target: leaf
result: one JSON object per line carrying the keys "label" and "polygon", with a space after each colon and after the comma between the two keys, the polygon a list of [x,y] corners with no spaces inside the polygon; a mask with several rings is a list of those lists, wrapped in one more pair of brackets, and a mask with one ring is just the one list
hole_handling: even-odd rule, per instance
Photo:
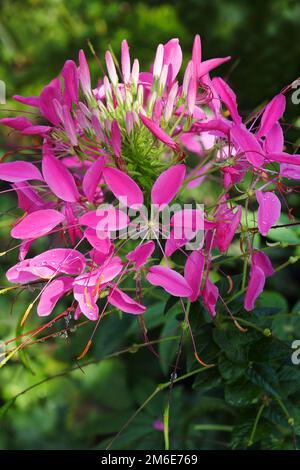
{"label": "leaf", "polygon": [[170,295],[165,305],[164,312],[164,316],[178,301],[179,303],[179,298],[174,296]]}
{"label": "leaf", "polygon": [[280,393],[278,389],[278,385],[279,385],[275,370],[268,365],[255,365],[252,367],[247,369],[246,375],[252,383],[260,387],[261,391],[266,393],[266,394],[271,396],[276,397],[280,396]]}
{"label": "leaf", "polygon": [[231,384],[226,384],[225,389],[225,401],[229,404],[235,407],[247,407],[252,405],[258,403],[259,399],[261,395],[261,391],[259,387],[248,380],[244,378],[243,380],[235,382]]}
{"label": "leaf", "polygon": [[221,385],[221,378],[216,367],[205,371],[200,374],[197,375],[193,385],[193,389],[198,389],[203,393],[207,392],[209,390],[216,388]]}
{"label": "leaf", "polygon": [[231,382],[236,381],[236,380],[244,375],[246,369],[246,365],[234,363],[229,360],[228,359],[225,354],[222,354],[219,359],[218,366],[221,375],[226,381]]}
{"label": "leaf", "polygon": [[[159,343],[159,350],[160,362],[163,373],[166,375],[174,362],[179,346],[180,339],[177,340],[167,341]],[[160,337],[162,338],[175,335],[180,335],[181,327],[176,317],[172,316],[172,317],[167,319],[162,329]]]}

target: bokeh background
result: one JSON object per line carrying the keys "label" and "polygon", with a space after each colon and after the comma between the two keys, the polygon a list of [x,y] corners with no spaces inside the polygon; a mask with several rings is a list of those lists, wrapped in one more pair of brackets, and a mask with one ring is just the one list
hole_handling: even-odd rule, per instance
{"label": "bokeh background", "polygon": [[[0,107],[1,117],[14,115],[8,110],[17,108],[11,99],[12,94],[37,95],[44,85],[59,73],[65,60],[69,57],[77,61],[78,49],[85,48],[95,82],[99,71],[87,44],[89,39],[100,59],[109,44],[118,55],[121,39],[128,38],[132,56],[138,57],[144,69],[151,64],[158,43],[162,43],[173,37],[179,37],[186,63],[189,59],[194,34],[201,33],[205,58],[231,55],[233,59],[220,70],[236,91],[240,108],[245,115],[268,100],[300,75],[300,4],[295,0],[177,0],[171,1],[67,0],[0,0],[0,79],[6,83],[7,104]],[[91,330],[91,325],[84,325],[66,336],[58,334],[54,339],[28,347],[23,358],[16,359],[0,370],[0,448],[17,449],[29,449],[102,448],[155,388],[157,384],[170,379],[170,360],[179,343],[167,342],[158,347],[160,359],[146,348],[132,348],[128,351],[108,357],[134,343],[144,343],[137,326],[132,319],[124,316],[121,322],[118,316],[104,321],[89,356],[84,359],[96,362],[83,369],[64,374],[64,371],[76,366],[75,356],[82,350]],[[173,447],[226,448],[233,417],[220,396],[208,400],[188,382],[174,390],[172,406]],[[154,423],[161,418],[164,396],[158,395],[119,436],[115,448],[163,448],[163,434]],[[0,341],[15,336],[19,317],[24,313],[32,293],[24,292],[20,296],[0,295]],[[288,312],[299,300],[299,269],[292,265],[269,282],[268,288]],[[148,326],[150,339],[156,339],[163,330],[164,335],[178,335],[178,325],[174,317],[171,322],[165,322],[162,313],[163,298],[158,298],[150,313]],[[0,252],[7,248],[9,225],[15,204],[13,196],[1,195],[0,204]],[[202,432],[200,427],[189,428],[191,418],[200,422],[225,422],[224,433]],[[6,129],[0,129],[0,153],[21,143],[15,133],[7,137]],[[284,240],[288,243],[299,243],[299,229],[295,227],[273,235],[273,241]],[[296,122],[300,105],[294,105],[288,100],[286,125]],[[15,262],[15,253],[1,258],[1,285],[5,285],[4,271]],[[296,248],[282,254],[280,250],[274,249],[275,260],[279,263],[289,254],[298,253]],[[47,377],[51,379],[11,401],[16,395]],[[296,143],[300,131],[292,127],[288,138]],[[299,217],[299,201],[293,195],[292,203]]]}

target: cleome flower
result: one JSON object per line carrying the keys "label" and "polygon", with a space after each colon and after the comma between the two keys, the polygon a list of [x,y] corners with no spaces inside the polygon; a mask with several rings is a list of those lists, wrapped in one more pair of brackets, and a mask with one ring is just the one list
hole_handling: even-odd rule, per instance
{"label": "cleome flower", "polygon": [[[122,41],[120,68],[111,50],[105,53],[106,75],[100,77],[94,88],[84,52],[80,50],[78,64],[67,59],[60,74],[44,87],[39,96],[24,97],[16,95],[15,100],[35,109],[35,118],[31,120],[22,116],[1,118],[0,123],[28,139],[34,135],[40,139],[41,160],[36,160],[26,152],[26,159],[8,160],[9,152],[0,161],[0,179],[7,183],[17,195],[20,214],[11,228],[10,237],[20,243],[1,254],[19,248],[19,262],[7,271],[8,282],[21,286],[35,285],[40,291],[25,314],[25,320],[34,304],[40,317],[50,315],[61,299],[66,297],[75,321],[83,314],[90,320],[99,322],[109,307],[129,314],[143,315],[151,301],[151,288],[161,288],[180,301],[188,324],[186,304],[200,301],[213,319],[218,314],[218,300],[226,305],[214,280],[216,274],[224,276],[217,261],[233,249],[244,261],[242,290],[245,311],[252,310],[268,276],[273,275],[272,263],[263,251],[254,249],[254,238],[263,240],[278,222],[290,181],[300,179],[300,155],[287,153],[281,123],[285,109],[285,93],[279,93],[262,109],[244,122],[239,111],[235,93],[221,77],[210,78],[211,72],[228,61],[230,57],[202,60],[201,40],[197,34],[186,69],[182,70],[182,50],[176,38],[158,46],[149,71],[141,71],[139,61],[131,58],[127,40]],[[173,201],[178,205],[166,224],[159,219]],[[248,224],[249,201],[258,209],[254,227]],[[135,285],[135,294],[126,294],[128,282]],[[219,189],[215,194],[210,191],[209,181],[214,181]],[[45,248],[37,254],[40,245]]]}

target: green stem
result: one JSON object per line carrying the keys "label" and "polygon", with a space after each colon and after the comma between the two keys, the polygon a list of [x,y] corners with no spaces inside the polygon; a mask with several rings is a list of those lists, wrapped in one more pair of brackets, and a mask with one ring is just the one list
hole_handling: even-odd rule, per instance
{"label": "green stem", "polygon": [[232,432],[233,430],[233,426],[216,424],[198,424],[194,426],[194,430],[199,431],[215,431],[228,432]]}
{"label": "green stem", "polygon": [[258,424],[261,416],[265,407],[265,406],[264,402],[260,407],[256,417],[254,423],[250,437],[248,441],[247,446],[250,447],[253,443],[253,442]]}
{"label": "green stem", "polygon": [[168,401],[165,407],[163,414],[163,418],[164,434],[165,450],[169,450],[170,449],[169,438],[169,418],[170,402]]}

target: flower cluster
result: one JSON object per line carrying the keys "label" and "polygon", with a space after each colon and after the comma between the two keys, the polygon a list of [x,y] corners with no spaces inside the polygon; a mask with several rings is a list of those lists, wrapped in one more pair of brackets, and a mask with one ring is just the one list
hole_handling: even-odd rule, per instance
{"label": "flower cluster", "polygon": [[[251,265],[245,291],[244,308],[249,311],[264,288],[265,281],[274,271],[271,262],[265,253],[254,248],[254,235],[259,232],[264,238],[279,219],[281,208],[280,195],[283,199],[289,180],[300,179],[300,155],[292,155],[285,152],[283,131],[280,122],[285,110],[285,94],[280,92],[262,109],[244,123],[238,109],[235,93],[221,77],[210,78],[210,72],[228,61],[230,57],[202,60],[200,36],[195,36],[191,59],[182,74],[182,82],[178,78],[182,64],[182,52],[178,39],[171,39],[167,44],[158,46],[150,72],[141,71],[137,58],[132,63],[126,39],[121,44],[121,66],[109,50],[105,55],[107,74],[99,80],[96,88],[92,87],[89,69],[83,50],[79,54],[79,66],[72,60],[66,61],[60,75],[49,83],[37,97],[14,96],[16,100],[36,109],[37,124],[22,116],[0,119],[2,124],[26,136],[40,136],[42,161],[1,160],[0,179],[10,183],[18,198],[18,205],[22,214],[11,229],[11,237],[19,241],[19,262],[8,270],[7,279],[18,286],[36,283],[43,287],[29,308],[36,304],[39,316],[49,316],[62,296],[72,294],[70,303],[75,320],[82,314],[91,320],[98,320],[110,305],[126,313],[139,315],[145,312],[144,287],[157,286],[174,296],[193,302],[199,299],[213,318],[220,294],[210,275],[214,267],[214,259],[227,252],[236,236],[240,237],[241,256]],[[212,176],[216,177],[221,190],[211,207],[185,209],[184,203],[192,201],[192,191]],[[123,208],[140,212],[153,206],[156,212],[155,222],[142,217],[139,240],[121,238],[120,234],[126,227],[129,234],[137,225]],[[159,220],[160,213],[174,200],[183,206],[170,218],[170,227],[166,228]],[[247,222],[247,203],[255,198],[258,206],[256,227],[249,232]],[[41,237],[49,243],[46,250],[33,257],[28,256],[32,247]],[[136,286],[136,295],[129,296],[122,287],[122,282],[131,278]],[[202,242],[191,250],[186,249],[200,229],[203,233]],[[180,268],[172,259],[181,252],[183,261]],[[104,299],[104,306],[99,309],[99,299]],[[248,186],[247,191],[240,189],[246,181]]]}

